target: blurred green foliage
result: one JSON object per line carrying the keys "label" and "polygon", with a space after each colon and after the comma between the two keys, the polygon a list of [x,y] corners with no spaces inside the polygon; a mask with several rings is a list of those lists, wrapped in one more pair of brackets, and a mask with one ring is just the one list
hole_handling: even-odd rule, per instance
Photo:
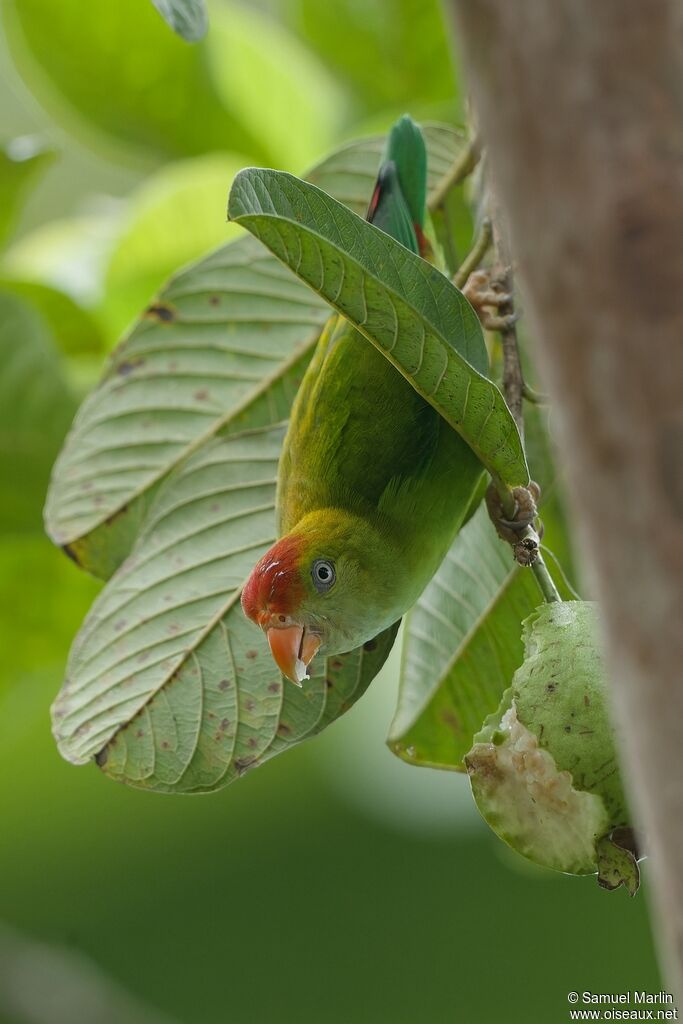
{"label": "blurred green foliage", "polygon": [[[0,720],[1,920],[36,938],[83,953],[139,998],[185,1024],[307,1024],[468,1021],[540,1024],[565,1019],[567,990],[658,989],[659,983],[643,900],[604,896],[592,882],[535,872],[500,848],[474,816],[464,779],[404,766],[382,746],[395,700],[398,665],[394,657],[357,708],[321,737],[209,799],[162,798],[112,785],[93,768],[76,770],[59,759],[49,729],[48,707],[61,682],[70,641],[99,587],[43,538],[40,517],[51,464],[82,391],[100,374],[104,344],[110,344],[176,266],[229,237],[224,202],[237,167],[265,161],[297,171],[335,142],[371,125],[382,129],[406,106],[418,117],[462,118],[463,103],[454,80],[438,0],[338,0],[273,0],[237,7],[216,1],[210,8],[211,29],[203,42],[191,47],[172,33],[148,1],[124,0],[92,7],[73,0],[5,0],[1,8],[7,37],[0,81],[0,141],[37,133],[59,157],[32,178],[30,195],[0,172],[6,248],[0,259],[0,461],[2,485],[0,555]],[[43,1020],[21,1014],[0,987],[1,1024]],[[45,1022],[61,1024],[56,1001],[49,1002]]]}

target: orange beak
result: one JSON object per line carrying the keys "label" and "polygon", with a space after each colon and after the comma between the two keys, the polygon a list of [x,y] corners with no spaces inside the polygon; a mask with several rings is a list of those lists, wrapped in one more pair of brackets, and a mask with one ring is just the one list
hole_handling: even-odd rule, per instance
{"label": "orange beak", "polygon": [[308,676],[307,668],[320,647],[321,641],[320,637],[313,633],[307,632],[303,626],[297,625],[292,625],[285,627],[272,627],[267,630],[267,636],[272,655],[281,672],[291,681],[299,687]]}

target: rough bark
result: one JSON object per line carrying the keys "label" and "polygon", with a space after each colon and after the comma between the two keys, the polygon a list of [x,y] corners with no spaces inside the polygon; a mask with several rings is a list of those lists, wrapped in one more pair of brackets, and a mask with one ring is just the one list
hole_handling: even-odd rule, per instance
{"label": "rough bark", "polygon": [[525,311],[537,345],[541,372],[559,416],[559,436],[583,558],[603,607],[608,660],[617,724],[621,731],[624,767],[651,861],[648,873],[660,925],[657,929],[673,985],[680,996],[683,967],[683,415],[683,69],[678,0],[451,0],[457,44],[461,51],[500,201],[505,210],[525,297]]}

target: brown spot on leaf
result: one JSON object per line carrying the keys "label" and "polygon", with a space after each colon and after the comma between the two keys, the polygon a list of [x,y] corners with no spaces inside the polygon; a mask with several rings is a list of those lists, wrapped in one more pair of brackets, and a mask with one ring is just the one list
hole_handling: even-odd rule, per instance
{"label": "brown spot on leaf", "polygon": [[194,399],[198,401],[206,401],[209,397],[209,393],[208,389],[205,388],[197,390],[194,394]]}
{"label": "brown spot on leaf", "polygon": [[246,657],[249,659],[253,659],[257,657],[258,655],[258,651],[253,649],[246,652]]}
{"label": "brown spot on leaf", "polygon": [[273,682],[268,685],[268,692],[272,693],[276,693],[280,692],[280,684],[276,682]]}
{"label": "brown spot on leaf", "polygon": [[145,312],[145,317],[164,323],[169,323],[174,321],[176,316],[175,312],[170,306],[160,303],[151,305]]}
{"label": "brown spot on leaf", "polygon": [[245,706],[246,710],[250,711],[254,711],[255,704],[253,700],[249,699],[245,702]]}
{"label": "brown spot on leaf", "polygon": [[143,738],[145,734],[144,730],[139,728],[136,732],[136,737],[139,738]]}
{"label": "brown spot on leaf", "polygon": [[220,303],[220,297],[217,295],[212,295],[209,297],[209,301],[210,305],[214,306],[218,306]]}
{"label": "brown spot on leaf", "polygon": [[166,740],[162,740],[160,745],[162,749],[169,749],[170,743]]}
{"label": "brown spot on leaf", "polygon": [[289,735],[291,732],[291,728],[285,722],[281,722],[278,726],[277,731],[278,735],[285,736]]}
{"label": "brown spot on leaf", "polygon": [[257,741],[254,737],[250,737],[248,741],[248,747],[251,749],[255,749],[257,745]]}
{"label": "brown spot on leaf", "polygon": [[117,366],[116,369],[117,374],[121,376],[126,376],[133,372],[134,370],[143,365],[146,361],[144,357],[136,357],[134,358],[126,359]]}
{"label": "brown spot on leaf", "polygon": [[229,687],[230,684],[228,679],[222,679],[218,684],[218,689],[222,691],[226,691]]}
{"label": "brown spot on leaf", "polygon": [[227,718],[223,718],[220,723],[220,728],[222,731],[226,731],[230,726],[230,720]]}
{"label": "brown spot on leaf", "polygon": [[442,721],[455,733],[460,733],[462,726],[458,717],[450,708],[445,708],[441,714]]}

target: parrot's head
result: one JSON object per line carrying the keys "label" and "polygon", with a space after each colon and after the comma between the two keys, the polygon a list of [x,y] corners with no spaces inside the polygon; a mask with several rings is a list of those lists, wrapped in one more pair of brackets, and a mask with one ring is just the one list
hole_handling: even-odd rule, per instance
{"label": "parrot's head", "polygon": [[[284,675],[299,686],[307,676],[307,667],[317,653],[332,654],[351,650],[375,636],[401,615],[391,615],[402,577],[399,557],[392,557],[391,547],[383,533],[365,519],[340,509],[324,509],[309,514],[288,534],[274,544],[255,566],[242,592],[242,606],[246,615],[266,633],[274,660]],[[373,594],[373,606],[368,603],[368,594]]]}

